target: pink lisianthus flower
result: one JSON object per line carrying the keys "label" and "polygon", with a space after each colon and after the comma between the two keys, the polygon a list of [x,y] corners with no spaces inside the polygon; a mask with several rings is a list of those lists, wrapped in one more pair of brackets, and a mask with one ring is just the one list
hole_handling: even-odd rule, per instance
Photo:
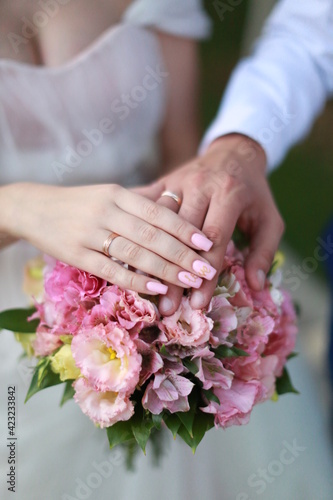
{"label": "pink lisianthus flower", "polygon": [[197,352],[191,360],[196,364],[198,371],[195,376],[203,382],[203,389],[210,389],[213,387],[220,387],[226,389],[230,388],[232,383],[233,377],[234,376],[233,372],[224,368],[222,361],[215,357],[214,353],[207,347]]}
{"label": "pink lisianthus flower", "polygon": [[53,333],[47,328],[43,326],[39,326],[36,332],[36,336],[32,343],[33,348],[35,356],[47,356],[53,353],[56,349],[62,345],[62,342],[59,336]]}
{"label": "pink lisianthus flower", "polygon": [[215,346],[223,343],[226,344],[229,333],[233,330],[237,328],[237,317],[233,306],[229,302],[226,298],[221,295],[213,296],[208,307],[207,316],[213,320],[214,324],[213,328],[211,332],[210,343]]}
{"label": "pink lisianthus flower", "polygon": [[149,382],[142,399],[142,406],[154,414],[160,414],[164,408],[172,413],[180,411],[185,412],[190,409],[187,396],[190,394],[194,385],[191,381],[186,378],[174,373],[171,369],[166,369],[164,373],[156,373],[153,380]]}
{"label": "pink lisianthus flower", "polygon": [[94,304],[99,296],[102,289],[106,286],[107,282],[97,277],[61,262],[57,261],[51,271],[45,274],[45,291],[48,298],[55,303],[64,302],[71,307],[76,307],[85,302]]}
{"label": "pink lisianthus flower", "polygon": [[72,345],[72,351],[76,364],[94,389],[103,392],[107,391],[120,392],[131,394],[134,390],[139,380],[142,359],[127,331],[121,327],[112,323],[105,325],[100,325],[93,328],[80,331],[77,335],[73,337]]}
{"label": "pink lisianthus flower", "polygon": [[159,327],[165,335],[167,341],[165,345],[172,344],[179,344],[183,346],[199,346],[209,341],[211,329],[213,328],[213,320],[205,315],[202,311],[192,309],[190,305],[188,297],[183,296],[179,307],[175,313],[168,317],[164,317],[159,323]]}
{"label": "pink lisianthus flower", "polygon": [[276,323],[276,327],[273,332],[269,337],[269,341],[265,347],[264,354],[268,355],[272,354],[278,357],[278,362],[275,370],[275,374],[277,377],[282,376],[283,368],[287,360],[288,355],[292,352],[295,346],[297,333],[296,318],[295,310],[294,310],[290,296],[287,292],[283,291],[283,297],[284,299],[281,305],[281,314]]}
{"label": "pink lisianthus flower", "polygon": [[237,341],[240,346],[245,346],[250,353],[256,350],[262,350],[262,346],[268,342],[269,335],[274,331],[275,322],[273,318],[269,316],[262,316],[255,312],[247,319],[247,321],[237,329]]}
{"label": "pink lisianthus flower", "polygon": [[117,286],[113,285],[106,288],[101,297],[100,303],[101,303],[110,319],[116,321],[124,328],[131,331],[131,334],[136,334],[145,325],[153,324],[156,320],[158,316],[157,308],[149,301],[140,297],[138,293],[128,290],[120,290]]}
{"label": "pink lisianthus flower", "polygon": [[218,397],[220,404],[212,401],[209,402],[208,406],[200,408],[203,412],[213,414],[215,427],[221,427],[225,428],[234,425],[242,425],[248,423],[250,416],[250,414],[256,401],[258,393],[262,391],[260,381],[249,381],[245,382],[234,378],[230,389],[226,389],[214,387],[213,390],[214,394]]}
{"label": "pink lisianthus flower", "polygon": [[99,392],[94,390],[94,389],[85,378],[79,378],[72,384],[75,390],[74,399],[81,409],[83,413],[89,417],[94,423],[99,425],[102,428],[108,427],[120,421],[125,421],[130,419],[134,413],[134,409],[133,404],[128,397],[121,393],[111,392]]}
{"label": "pink lisianthus flower", "polygon": [[277,356],[271,355],[263,357],[254,351],[250,356],[233,358],[224,364],[234,373],[236,378],[245,382],[252,381],[259,381],[261,384],[261,391],[258,391],[256,403],[272,396],[275,389],[275,373],[278,361]]}

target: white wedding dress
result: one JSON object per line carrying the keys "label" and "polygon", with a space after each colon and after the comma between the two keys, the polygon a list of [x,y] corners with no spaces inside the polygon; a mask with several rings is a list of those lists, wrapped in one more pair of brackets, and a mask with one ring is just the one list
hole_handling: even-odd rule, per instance
{"label": "white wedding dress", "polygon": [[[25,405],[24,401],[30,378],[27,361],[18,359],[22,350],[10,332],[0,332],[0,498],[26,500],[104,499],[125,500],[242,500],[260,498],[267,500],[332,500],[332,459],[312,380],[302,359],[291,362],[291,373],[302,396],[284,396],[278,404],[268,402],[255,410],[249,425],[227,430],[211,430],[194,455],[178,437],[174,443],[170,435],[165,457],[159,468],[153,468],[148,447],[147,457],[139,456],[136,472],[127,472],[122,452],[109,450],[105,432],[97,429],[72,400],[60,409],[61,387],[54,387],[36,395]],[[109,182],[131,185],[147,182],[158,176],[158,152],[156,140],[164,115],[168,81],[157,39],[149,27],[153,26],[169,33],[200,39],[209,33],[209,22],[198,0],[159,0],[136,0],[126,12],[120,24],[109,29],[87,50],[70,62],[58,68],[35,67],[8,60],[0,60],[0,184],[24,181],[69,185]],[[0,309],[27,305],[27,299],[21,290],[24,263],[38,252],[21,241],[0,253]],[[17,399],[16,494],[7,490],[8,457],[7,392],[9,386],[15,386]],[[126,94],[131,95],[131,105],[121,102]],[[269,470],[265,476],[259,469]]]}

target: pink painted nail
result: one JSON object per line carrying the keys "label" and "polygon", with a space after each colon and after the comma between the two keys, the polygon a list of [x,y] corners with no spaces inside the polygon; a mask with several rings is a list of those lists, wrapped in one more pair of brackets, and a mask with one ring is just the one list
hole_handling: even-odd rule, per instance
{"label": "pink painted nail", "polygon": [[204,251],[209,251],[213,245],[213,244],[214,243],[204,236],[198,233],[194,233],[196,234],[193,234],[191,240],[193,244],[199,248]]}
{"label": "pink painted nail", "polygon": [[178,279],[183,283],[190,286],[190,287],[199,288],[201,285],[203,280],[190,272],[183,271],[178,274]]}
{"label": "pink painted nail", "polygon": [[193,269],[199,276],[208,280],[211,280],[215,275],[217,271],[215,268],[214,268],[209,264],[200,260],[195,260],[192,265]]}
{"label": "pink painted nail", "polygon": [[146,287],[149,291],[154,292],[165,295],[166,294],[168,290],[168,286],[158,282],[147,282],[146,285]]}

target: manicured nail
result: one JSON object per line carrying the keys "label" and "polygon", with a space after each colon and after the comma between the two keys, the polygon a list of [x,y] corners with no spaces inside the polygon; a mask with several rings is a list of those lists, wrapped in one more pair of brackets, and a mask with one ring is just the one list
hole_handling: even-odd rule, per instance
{"label": "manicured nail", "polygon": [[213,242],[211,241],[206,237],[198,233],[194,233],[196,234],[193,234],[191,239],[192,243],[200,249],[204,251],[209,251],[213,245]]}
{"label": "manicured nail", "polygon": [[260,287],[261,290],[263,290],[265,284],[266,276],[265,272],[261,269],[257,271],[257,277]]}
{"label": "manicured nail", "polygon": [[200,309],[203,307],[204,303],[204,298],[202,293],[198,291],[193,293],[192,293],[191,297],[190,304],[193,309]]}
{"label": "manicured nail", "polygon": [[172,309],[173,305],[172,301],[167,297],[162,297],[159,303],[159,308],[162,313],[163,314],[167,313]]}
{"label": "manicured nail", "polygon": [[211,280],[215,275],[217,271],[215,268],[214,268],[209,264],[200,260],[195,260],[192,265],[193,269],[199,276],[204,278],[208,280]]}
{"label": "manicured nail", "polygon": [[146,285],[146,287],[149,291],[154,292],[165,295],[166,294],[168,290],[168,286],[158,282],[147,282]]}
{"label": "manicured nail", "polygon": [[178,279],[183,283],[190,286],[190,287],[199,288],[201,285],[203,280],[190,272],[183,271],[178,274]]}

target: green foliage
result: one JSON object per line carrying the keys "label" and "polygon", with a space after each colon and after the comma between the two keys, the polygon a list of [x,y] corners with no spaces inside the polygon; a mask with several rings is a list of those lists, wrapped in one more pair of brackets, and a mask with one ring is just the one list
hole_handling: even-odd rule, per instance
{"label": "green foliage", "polygon": [[196,362],[194,362],[188,358],[186,358],[181,361],[183,361],[183,365],[194,375],[195,375],[198,373],[199,369],[195,363]]}
{"label": "green foliage", "polygon": [[49,357],[45,357],[40,360],[36,366],[31,382],[31,383],[26,396],[25,401],[26,402],[35,394],[45,388],[64,383],[60,379],[58,374],[56,374],[52,371]]}
{"label": "green foliage", "polygon": [[60,406],[63,406],[65,403],[73,398],[75,391],[73,387],[72,388],[73,380],[68,380],[65,382],[65,386],[62,398],[60,404]]}
{"label": "green foliage", "polygon": [[109,442],[111,450],[115,446],[129,441],[134,438],[131,425],[131,419],[127,421],[120,421],[111,426],[106,429]]}
{"label": "green foliage", "polygon": [[278,395],[289,393],[299,394],[299,391],[296,390],[293,385],[290,379],[290,377],[288,371],[286,367],[284,367],[281,377],[277,378],[276,381],[276,391]]}
{"label": "green foliage", "polygon": [[214,402],[218,404],[220,404],[220,400],[219,399],[213,392],[214,391],[202,389],[202,391],[206,398],[210,401]]}
{"label": "green foliage", "polygon": [[27,309],[12,309],[4,311],[0,313],[0,329],[8,330],[19,333],[25,333],[30,334],[36,331],[39,324],[39,319],[30,321],[29,322],[27,318],[31,316],[37,310],[34,308]]}
{"label": "green foliage", "polygon": [[216,349],[212,349],[215,354],[215,358],[216,357],[220,359],[232,357],[247,356],[249,356],[249,354],[243,350],[234,346],[230,347],[223,345],[219,345]]}

